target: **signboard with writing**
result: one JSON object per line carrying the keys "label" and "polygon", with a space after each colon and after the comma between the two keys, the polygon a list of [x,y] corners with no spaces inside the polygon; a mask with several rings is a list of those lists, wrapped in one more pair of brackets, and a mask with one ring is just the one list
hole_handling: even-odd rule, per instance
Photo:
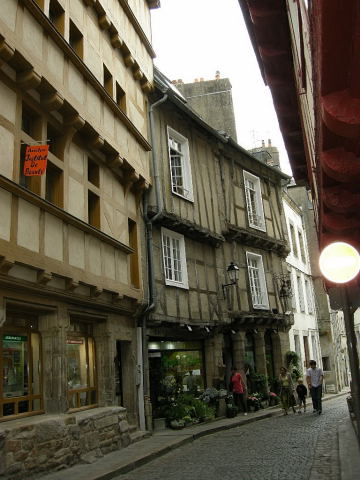
{"label": "signboard with writing", "polygon": [[25,153],[24,170],[23,172],[25,176],[39,176],[44,174],[46,170],[49,145],[27,145]]}
{"label": "signboard with writing", "polygon": [[16,335],[4,335],[3,337],[4,341],[13,342],[23,342],[27,341],[27,337],[26,336]]}
{"label": "signboard with writing", "polygon": [[67,339],[67,344],[80,345],[84,344],[83,343],[83,339]]}

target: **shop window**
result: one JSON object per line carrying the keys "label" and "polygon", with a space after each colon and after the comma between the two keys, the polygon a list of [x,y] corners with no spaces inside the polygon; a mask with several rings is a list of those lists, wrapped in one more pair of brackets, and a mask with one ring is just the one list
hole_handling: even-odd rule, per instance
{"label": "shop window", "polygon": [[48,162],[46,172],[46,187],[45,198],[50,202],[62,208],[63,206],[63,174],[62,170],[58,168],[50,162]]}
{"label": "shop window", "polygon": [[14,318],[11,314],[7,314],[7,321],[5,325],[1,330],[0,351],[0,358],[2,375],[2,382],[0,382],[0,421],[8,420],[20,416],[25,416],[43,413],[43,406],[41,369],[41,341],[40,334],[36,332],[37,324],[37,319],[29,317]]}
{"label": "shop window", "polygon": [[191,170],[188,140],[177,132],[168,127],[168,144],[169,152],[170,168],[172,192],[190,201],[193,201],[193,191]]}
{"label": "shop window", "polygon": [[100,172],[99,165],[95,162],[89,158],[88,159],[88,181],[94,185],[94,186],[99,187],[100,185]]}
{"label": "shop window", "polygon": [[100,229],[100,200],[99,196],[94,193],[90,190],[88,190],[88,223],[96,228]]}
{"label": "shop window", "polygon": [[67,361],[68,402],[69,410],[90,408],[88,407],[96,406],[97,402],[96,370],[95,363],[95,342],[91,335],[91,325],[82,324],[72,324],[68,335],[66,347]]}
{"label": "shop window", "polygon": [[64,22],[65,16],[63,8],[61,6],[57,0],[50,0],[49,9],[49,19],[60,33],[64,36]]}
{"label": "shop window", "polygon": [[125,92],[117,82],[116,83],[116,102],[121,110],[125,113],[126,113],[126,97]]}
{"label": "shop window", "polygon": [[253,175],[245,171],[243,172],[244,178],[245,193],[247,209],[249,225],[251,227],[262,231],[266,231],[265,219],[264,215],[260,179]]}
{"label": "shop window", "polygon": [[245,367],[248,375],[252,374],[252,373],[256,372],[256,362],[255,343],[254,334],[250,332],[248,332],[245,336]]}
{"label": "shop window", "polygon": [[103,84],[106,91],[112,98],[113,96],[113,77],[112,75],[105,65],[103,65]]}
{"label": "shop window", "polygon": [[73,22],[70,19],[69,38],[69,43],[72,48],[78,56],[82,59],[83,59],[83,35]]}
{"label": "shop window", "polygon": [[134,253],[130,254],[130,277],[131,283],[134,287],[139,288],[140,286],[139,272],[138,259],[138,255],[137,232],[137,223],[132,220],[128,218],[129,242],[129,246],[134,249]]}
{"label": "shop window", "polygon": [[161,405],[163,401],[174,393],[181,391],[197,395],[203,391],[205,387],[205,377],[203,353],[203,347],[201,342],[173,341],[165,340],[149,339],[149,352],[150,384],[151,399],[154,410],[154,417],[162,416],[161,409]]}

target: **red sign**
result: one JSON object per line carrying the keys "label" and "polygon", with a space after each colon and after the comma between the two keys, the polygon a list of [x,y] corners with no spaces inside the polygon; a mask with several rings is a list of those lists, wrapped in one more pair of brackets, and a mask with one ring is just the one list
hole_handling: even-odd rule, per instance
{"label": "red sign", "polygon": [[39,176],[44,174],[46,170],[49,145],[27,145],[25,153],[24,170],[23,172],[25,176]]}

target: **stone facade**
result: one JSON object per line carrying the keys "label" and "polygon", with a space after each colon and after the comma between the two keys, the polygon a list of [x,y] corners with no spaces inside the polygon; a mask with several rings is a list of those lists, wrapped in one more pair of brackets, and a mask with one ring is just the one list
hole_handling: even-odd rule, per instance
{"label": "stone facade", "polygon": [[129,425],[126,419],[126,409],[119,407],[115,408],[102,408],[95,410],[90,410],[70,415],[33,417],[25,426],[18,420],[8,424],[6,429],[1,433],[1,474],[8,478],[19,479],[38,478],[38,474],[51,470],[59,470],[80,462],[90,463],[110,452],[129,445],[130,441]]}
{"label": "stone facade", "polygon": [[[2,375],[0,391],[0,417],[4,451],[2,471],[17,473],[27,479],[29,473],[75,463],[88,451],[89,455],[106,452],[128,442],[125,421],[137,426],[143,410],[142,382],[140,357],[141,345],[136,316],[142,309],[144,299],[140,241],[143,231],[140,200],[150,181],[147,100],[153,81],[153,51],[150,40],[150,8],[158,6],[159,2],[143,0],[129,3],[121,0],[7,0],[0,7],[0,144],[3,152],[0,164],[0,196],[1,210],[0,243],[0,319]],[[24,176],[26,145],[49,144],[46,172],[40,176]],[[46,443],[48,453],[35,456]],[[70,439],[74,449],[70,452],[68,444]],[[37,438],[34,444],[26,439]]]}

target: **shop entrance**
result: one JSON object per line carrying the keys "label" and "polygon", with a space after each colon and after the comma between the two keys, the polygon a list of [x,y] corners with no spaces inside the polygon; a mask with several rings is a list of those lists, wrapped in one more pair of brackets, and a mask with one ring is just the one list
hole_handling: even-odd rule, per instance
{"label": "shop entrance", "polygon": [[186,342],[162,340],[153,340],[149,339],[149,364],[150,392],[154,418],[162,415],[161,410],[162,405],[175,395],[182,392],[187,392],[197,396],[204,390],[205,382],[205,377],[203,351],[203,347],[202,342]]}

